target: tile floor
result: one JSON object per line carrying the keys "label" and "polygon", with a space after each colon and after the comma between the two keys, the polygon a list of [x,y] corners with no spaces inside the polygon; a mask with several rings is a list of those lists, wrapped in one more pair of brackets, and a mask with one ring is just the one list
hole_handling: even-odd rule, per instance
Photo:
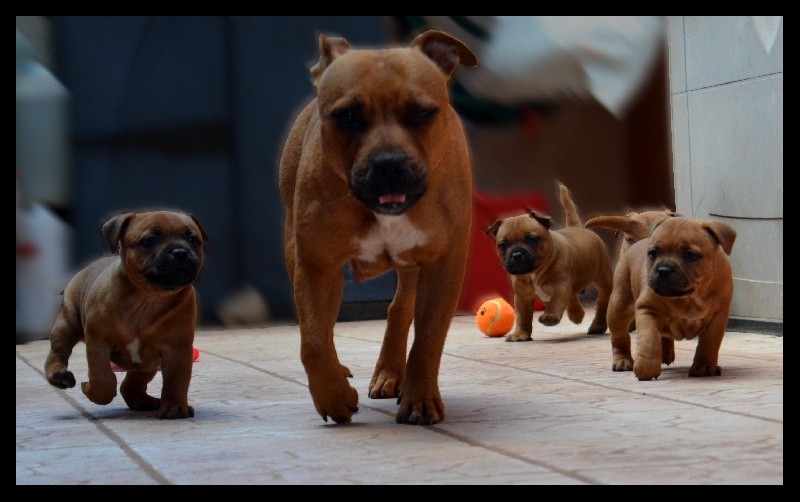
{"label": "tile floor", "polygon": [[[657,381],[639,382],[631,372],[612,372],[609,336],[586,336],[592,310],[580,326],[566,321],[552,328],[536,324],[533,343],[505,343],[503,338],[489,338],[478,332],[472,316],[455,316],[446,344],[440,370],[440,387],[447,414],[446,421],[429,427],[394,423],[395,399],[371,400],[365,394],[379,352],[385,321],[340,322],[335,329],[339,359],[353,371],[352,385],[359,391],[360,409],[350,424],[325,423],[314,410],[299,356],[299,332],[297,326],[271,326],[249,329],[202,329],[194,341],[201,354],[194,367],[190,398],[197,416],[183,420],[157,420],[147,413],[128,411],[119,395],[107,406],[93,405],[77,387],[64,391],[46,384],[42,370],[49,344],[45,339],[16,346],[16,485],[147,484],[204,485],[263,484],[436,484],[695,485],[783,485],[783,336],[729,330],[720,351],[721,377],[688,378],[695,341],[676,342],[676,360]],[[76,346],[70,366],[79,381],[86,377],[85,345]],[[160,391],[160,373],[150,387]]]}

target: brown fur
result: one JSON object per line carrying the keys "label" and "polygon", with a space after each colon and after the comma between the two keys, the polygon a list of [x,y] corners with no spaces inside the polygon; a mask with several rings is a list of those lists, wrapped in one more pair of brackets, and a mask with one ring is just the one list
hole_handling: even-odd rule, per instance
{"label": "brown fur", "polygon": [[[421,34],[406,48],[352,49],[345,39],[320,35],[320,60],[311,70],[318,96],[302,110],[290,130],[280,162],[280,189],[286,213],[285,232],[286,265],[293,287],[301,337],[301,355],[314,405],[324,421],[330,417],[337,423],[350,422],[358,407],[358,394],[346,379],[352,374],[337,358],[333,333],[345,283],[341,268],[349,263],[357,282],[397,269],[398,287],[389,309],[384,341],[369,387],[369,398],[397,398],[399,406],[396,416],[397,423],[434,424],[446,418],[438,387],[438,374],[443,345],[458,301],[467,262],[471,217],[471,164],[462,124],[449,102],[447,80],[459,64],[474,67],[478,60],[463,43],[442,32],[433,30]],[[408,333],[413,321],[416,332],[406,363]]]}
{"label": "brown fur", "polygon": [[681,216],[676,213],[667,209],[659,210],[652,210],[636,211],[632,209],[624,216],[614,215],[604,215],[595,217],[588,220],[584,226],[587,228],[595,228],[599,227],[614,230],[617,234],[622,233],[622,241],[619,253],[621,255],[633,244],[638,241],[647,237],[655,224],[668,217]]}
{"label": "brown fur", "polygon": [[[682,217],[664,219],[655,227],[650,236],[634,244],[621,257],[615,270],[613,291],[608,312],[608,321],[611,334],[614,371],[633,371],[639,380],[656,379],[661,373],[661,365],[675,362],[674,340],[699,339],[689,376],[714,376],[722,374],[718,363],[718,353],[726,329],[733,290],[732,272],[727,256],[731,251],[737,233],[728,225],[718,221]],[[638,330],[636,360],[631,357],[631,341],[628,327],[634,319]]]}
{"label": "brown fur", "polygon": [[606,311],[612,285],[612,271],[607,247],[597,234],[583,227],[567,188],[560,184],[560,199],[566,213],[567,226],[559,230],[551,230],[551,217],[537,211],[496,221],[484,233],[497,244],[499,258],[507,272],[511,275],[516,317],[516,328],[506,336],[506,341],[532,341],[534,302],[535,298],[545,304],[545,309],[538,321],[547,327],[560,323],[565,309],[570,320],[577,324],[582,322],[585,312],[579,298],[579,293],[592,283],[598,291],[595,317],[588,330],[588,334],[601,334],[606,332]]}
{"label": "brown fur", "polygon": [[[81,383],[81,390],[95,404],[108,405],[117,394],[117,378],[112,370],[111,362],[127,372],[119,391],[131,410],[155,410],[158,418],[184,418],[194,416],[194,408],[188,404],[188,392],[192,371],[194,337],[197,313],[194,283],[204,263],[203,242],[211,242],[194,215],[169,211],[117,214],[103,225],[103,235],[110,250],[116,254],[97,259],[74,275],[63,292],[62,303],[50,334],[51,347],[44,366],[48,383],[62,389],[75,387],[74,374],[66,368],[72,351],[77,342],[85,342],[88,367],[88,381]],[[161,369],[163,382],[160,400],[147,394],[147,385]]]}

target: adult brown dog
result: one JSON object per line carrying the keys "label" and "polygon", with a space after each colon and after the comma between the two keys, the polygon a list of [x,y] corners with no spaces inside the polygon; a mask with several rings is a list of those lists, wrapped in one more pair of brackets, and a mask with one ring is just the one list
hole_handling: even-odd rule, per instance
{"label": "adult brown dog", "polygon": [[[621,257],[615,270],[613,290],[608,313],[608,319],[611,335],[614,371],[633,371],[639,380],[650,380],[660,377],[662,363],[668,365],[675,361],[674,341],[699,338],[689,376],[714,376],[722,374],[718,362],[718,353],[726,329],[733,290],[732,270],[727,257],[731,252],[737,233],[728,225],[720,221],[682,217],[663,219],[648,237],[632,245]],[[628,328],[634,318],[637,328],[636,360],[631,357],[631,340]]]}
{"label": "adult brown dog", "polygon": [[[81,341],[85,342],[89,381],[81,383],[81,389],[91,402],[102,405],[109,404],[117,394],[117,378],[111,367],[112,362],[127,372],[120,387],[120,393],[131,410],[157,410],[155,417],[172,419],[194,417],[194,408],[188,404],[188,391],[192,374],[193,344],[197,313],[194,283],[200,272],[204,259],[204,242],[211,242],[196,218],[190,214],[163,210],[115,215],[102,226],[102,233],[109,248],[115,255],[98,258],[74,275],[65,288],[60,309],[50,334],[51,347],[44,366],[48,383],[62,389],[75,387],[75,376],[66,368],[74,346]],[[147,385],[161,369],[163,381],[160,399],[147,394]]]}
{"label": "adult brown dog", "polygon": [[612,271],[607,247],[596,233],[583,227],[567,188],[560,184],[560,200],[566,212],[566,227],[559,230],[551,230],[551,217],[538,211],[495,221],[484,233],[496,243],[498,255],[506,271],[511,275],[516,317],[516,328],[505,337],[507,342],[532,340],[534,305],[535,298],[545,304],[545,309],[538,321],[547,327],[560,323],[565,309],[570,320],[579,325],[582,321],[585,313],[578,294],[592,283],[598,291],[595,315],[587,334],[603,334],[607,328],[606,317],[608,302],[612,287]]}
{"label": "adult brown dog", "polygon": [[[358,392],[349,385],[350,370],[339,362],[334,345],[334,328],[343,292],[343,268],[349,261],[356,281],[365,280],[395,268],[399,282],[389,310],[384,340],[369,388],[369,398],[398,398],[397,423],[426,424],[438,423],[446,417],[438,385],[438,372],[445,339],[456,308],[465,273],[470,235],[472,184],[471,163],[462,124],[449,102],[448,80],[459,64],[473,68],[478,60],[465,44],[445,33],[432,30],[420,34],[406,48],[353,49],[344,38],[319,36],[319,61],[310,69],[318,95],[300,112],[289,133],[280,162],[279,184],[285,211],[285,251],[288,273],[292,282],[301,338],[301,356],[316,410],[326,422],[329,416],[337,423],[350,422],[358,407]],[[412,319],[416,334],[406,363],[407,340]]]}

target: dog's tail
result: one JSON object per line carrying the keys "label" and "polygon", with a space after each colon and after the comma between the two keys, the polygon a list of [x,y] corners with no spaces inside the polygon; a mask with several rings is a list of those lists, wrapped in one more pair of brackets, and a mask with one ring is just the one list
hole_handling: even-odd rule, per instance
{"label": "dog's tail", "polygon": [[566,221],[566,227],[583,227],[577,212],[576,206],[575,205],[570,197],[569,191],[565,185],[559,183],[560,197],[561,203],[565,211]]}

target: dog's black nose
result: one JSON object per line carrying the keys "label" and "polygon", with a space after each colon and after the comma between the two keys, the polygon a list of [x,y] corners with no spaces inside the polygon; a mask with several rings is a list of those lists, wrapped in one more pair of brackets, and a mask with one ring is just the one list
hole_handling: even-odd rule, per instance
{"label": "dog's black nose", "polygon": [[518,261],[524,258],[525,254],[523,252],[519,251],[513,251],[510,255],[510,259],[513,261]]}
{"label": "dog's black nose", "polygon": [[674,272],[674,268],[670,266],[666,265],[664,265],[656,267],[656,275],[660,278],[668,278]]}
{"label": "dog's black nose", "polygon": [[175,259],[180,260],[187,258],[189,256],[189,252],[186,248],[182,247],[177,247],[173,249],[172,249],[170,254],[175,258]]}

